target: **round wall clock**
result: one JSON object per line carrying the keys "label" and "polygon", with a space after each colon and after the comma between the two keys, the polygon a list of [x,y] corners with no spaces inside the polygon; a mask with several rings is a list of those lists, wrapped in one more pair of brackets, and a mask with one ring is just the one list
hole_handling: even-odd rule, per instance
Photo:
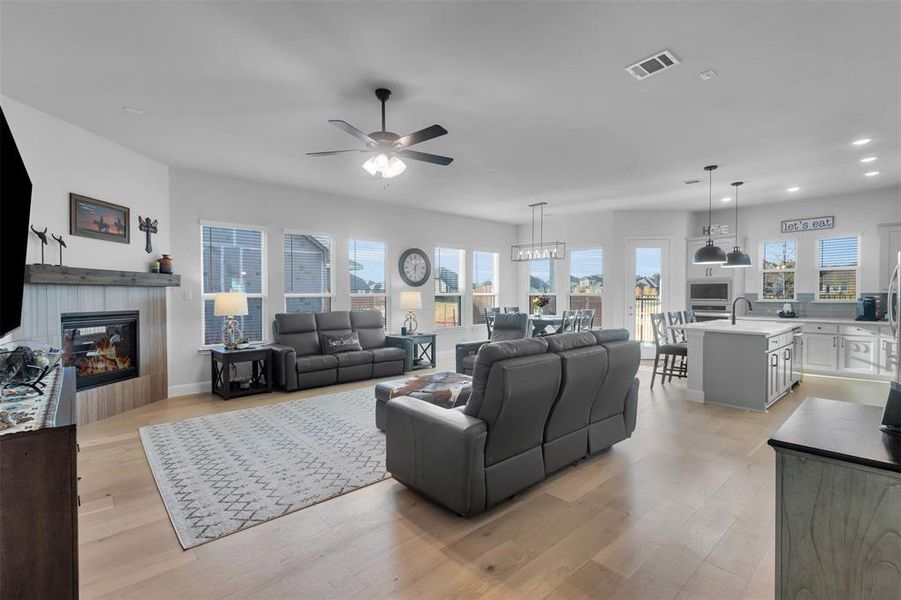
{"label": "round wall clock", "polygon": [[415,287],[421,286],[429,280],[431,268],[429,259],[427,254],[421,250],[416,248],[412,248],[403,252],[400,257],[398,267],[401,278],[409,285]]}

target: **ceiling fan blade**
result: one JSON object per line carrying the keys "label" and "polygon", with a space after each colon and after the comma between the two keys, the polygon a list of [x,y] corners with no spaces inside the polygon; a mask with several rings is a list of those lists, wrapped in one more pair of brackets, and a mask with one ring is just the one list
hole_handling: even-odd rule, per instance
{"label": "ceiling fan blade", "polygon": [[346,122],[342,120],[329,120],[329,123],[334,125],[344,131],[369,145],[374,146],[378,144],[378,142],[365,133]]}
{"label": "ceiling fan blade", "polygon": [[397,139],[394,143],[394,148],[405,148],[449,133],[445,128],[436,124]]}
{"label": "ceiling fan blade", "polygon": [[453,158],[410,150],[401,150],[396,154],[411,159],[445,166],[451,164],[454,160]]}
{"label": "ceiling fan blade", "polygon": [[368,152],[368,149],[353,149],[351,150],[337,150],[333,151],[313,152],[309,152],[305,154],[308,156],[328,156],[340,154],[345,153],[358,152]]}

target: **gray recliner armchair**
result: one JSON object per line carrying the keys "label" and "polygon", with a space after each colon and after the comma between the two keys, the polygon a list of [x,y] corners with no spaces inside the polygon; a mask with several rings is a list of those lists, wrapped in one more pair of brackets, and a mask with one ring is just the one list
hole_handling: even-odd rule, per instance
{"label": "gray recliner armchair", "polygon": [[456,373],[471,375],[476,361],[476,357],[481,347],[490,342],[508,341],[522,339],[528,337],[529,324],[527,314],[521,313],[502,313],[494,315],[494,323],[490,339],[486,341],[464,342],[457,343],[455,348],[456,360]]}

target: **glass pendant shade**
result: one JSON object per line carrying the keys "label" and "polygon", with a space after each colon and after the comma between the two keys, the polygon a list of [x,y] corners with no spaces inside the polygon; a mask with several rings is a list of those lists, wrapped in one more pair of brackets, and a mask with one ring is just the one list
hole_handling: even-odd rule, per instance
{"label": "glass pendant shade", "polygon": [[727,261],[727,256],[723,249],[715,245],[712,239],[708,239],[705,245],[696,251],[693,261],[693,264],[714,264],[721,265]]}
{"label": "glass pendant shade", "polygon": [[693,258],[693,264],[716,264],[721,265],[727,261],[727,257],[725,251],[714,243],[712,236],[712,171],[717,169],[717,165],[710,165],[703,168],[708,172],[709,180],[708,203],[708,238],[705,245],[697,250]]}
{"label": "glass pendant shade", "polygon": [[406,165],[402,160],[395,156],[388,157],[385,153],[381,153],[376,156],[369,159],[363,163],[363,169],[373,176],[379,174],[384,178],[391,178],[401,174],[405,171]]}

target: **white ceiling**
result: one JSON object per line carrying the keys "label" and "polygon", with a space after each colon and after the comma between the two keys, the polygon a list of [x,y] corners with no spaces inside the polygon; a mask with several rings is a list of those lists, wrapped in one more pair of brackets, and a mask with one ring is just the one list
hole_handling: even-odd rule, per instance
{"label": "white ceiling", "polygon": [[[730,180],[745,179],[741,202],[759,203],[850,192],[901,184],[901,2],[623,2],[599,3],[427,2],[217,3],[67,2],[4,2],[0,7],[0,92],[171,165],[218,172],[366,198],[512,222],[528,221],[528,203],[546,200],[555,215],[601,208],[706,208],[706,183],[686,187],[681,180],[703,177],[702,165],[718,162],[715,200],[728,192]],[[438,122],[451,133],[416,148],[457,158],[449,168],[410,161],[408,171],[388,184],[365,176],[360,155],[308,159],[304,152],[358,147],[355,139],[327,124],[327,118],[343,119],[368,132],[378,129],[378,104],[371,90],[384,84],[395,92],[388,106],[388,129],[404,134]],[[634,80],[623,68],[665,47],[683,63],[644,81]],[[872,152],[880,159],[865,168],[857,159]],[[701,82],[698,72],[713,68],[719,77]],[[862,150],[849,141],[866,136],[874,141]],[[122,111],[125,105],[146,111],[143,117]],[[863,171],[880,169],[878,177],[864,178]],[[784,191],[792,184],[803,189],[793,196]]]}

